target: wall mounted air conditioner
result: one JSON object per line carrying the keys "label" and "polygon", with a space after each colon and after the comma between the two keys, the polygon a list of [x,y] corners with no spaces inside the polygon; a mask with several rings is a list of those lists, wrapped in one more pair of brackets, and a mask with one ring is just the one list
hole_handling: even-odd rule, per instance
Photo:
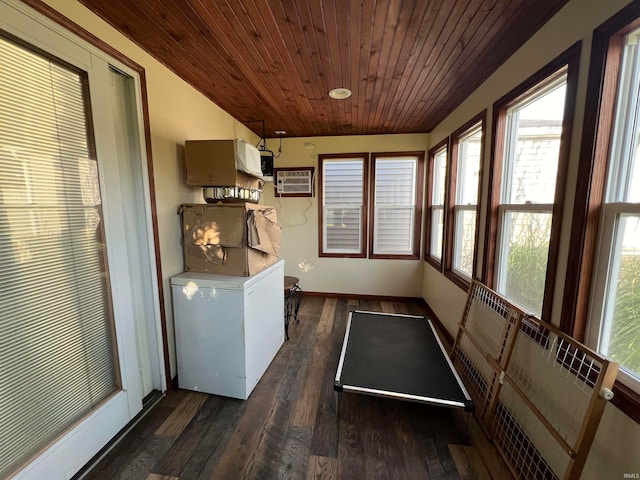
{"label": "wall mounted air conditioner", "polygon": [[313,178],[314,168],[301,168],[299,169],[274,169],[274,177],[275,195],[284,197],[288,196],[305,197],[309,197],[313,196]]}

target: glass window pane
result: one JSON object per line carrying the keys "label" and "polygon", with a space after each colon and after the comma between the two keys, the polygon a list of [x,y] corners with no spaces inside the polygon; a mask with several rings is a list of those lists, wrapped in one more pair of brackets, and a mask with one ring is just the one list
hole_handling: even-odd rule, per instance
{"label": "glass window pane", "polygon": [[430,255],[435,258],[441,259],[443,246],[443,213],[444,211],[442,207],[432,207],[431,216],[432,225],[431,228],[431,236]]}
{"label": "glass window pane", "polygon": [[501,262],[498,274],[498,291],[531,313],[541,316],[547,265],[551,224],[552,217],[551,213],[546,213],[519,211],[508,211],[504,213],[503,224],[503,233],[501,249]]}
{"label": "glass window pane", "polygon": [[640,125],[638,121],[640,113],[640,49],[638,43],[640,32],[640,28],[626,36],[619,80],[614,121],[614,126],[611,139],[609,172],[606,198],[608,202],[640,202],[640,174],[637,160],[640,143]]}
{"label": "glass window pane", "polygon": [[617,239],[612,256],[611,269],[608,287],[600,351],[616,360],[625,368],[640,378],[640,215],[621,215],[618,220],[617,231]]}
{"label": "glass window pane", "polygon": [[396,157],[387,159],[375,158],[375,175],[374,198],[375,209],[374,216],[374,234],[373,254],[411,255],[413,251],[413,236],[415,221],[416,186],[416,174],[418,161],[416,157]]}
{"label": "glass window pane", "polygon": [[543,204],[553,203],[554,199],[565,95],[566,83],[562,83],[551,90],[531,101],[528,99],[508,111],[508,132],[506,140],[507,164],[505,168],[505,179],[503,187],[503,203],[516,204],[532,203]]}
{"label": "glass window pane", "polygon": [[456,204],[461,205],[476,205],[478,200],[478,188],[482,134],[481,130],[477,130],[476,132],[460,140],[458,144],[458,157],[456,187]]}
{"label": "glass window pane", "polygon": [[363,193],[364,159],[332,159],[324,160],[322,165],[323,183],[322,191],[324,231],[323,251],[327,253],[343,253],[348,254],[361,253],[362,247],[362,215]]}
{"label": "glass window pane", "polygon": [[[630,185],[629,189],[627,193],[627,197],[626,201],[633,203],[640,203],[640,161],[638,160],[640,155],[640,143],[636,148],[635,154],[632,163],[630,167]],[[640,134],[638,134],[638,138],[640,142]]]}
{"label": "glass window pane", "polygon": [[391,160],[375,159],[375,201],[376,205],[402,205],[411,206],[415,205],[416,191],[415,185],[417,161],[415,157],[413,158],[399,158]]}
{"label": "glass window pane", "polygon": [[325,252],[360,253],[361,237],[361,209],[357,207],[350,208],[328,207],[324,210],[325,224]]}
{"label": "glass window pane", "polygon": [[453,262],[453,268],[471,278],[473,270],[473,261],[475,240],[476,218],[476,210],[456,210],[454,247]]}
{"label": "glass window pane", "polygon": [[343,204],[348,203],[361,205],[363,194],[363,160],[358,159],[356,160],[325,160],[323,164],[323,200],[324,204]]}
{"label": "glass window pane", "polygon": [[413,207],[377,207],[375,215],[376,228],[374,234],[374,254],[380,254],[409,255],[413,253],[414,223],[415,211]]}
{"label": "glass window pane", "polygon": [[447,149],[442,149],[434,155],[433,168],[433,186],[432,205],[444,205],[445,193],[446,166],[447,156]]}

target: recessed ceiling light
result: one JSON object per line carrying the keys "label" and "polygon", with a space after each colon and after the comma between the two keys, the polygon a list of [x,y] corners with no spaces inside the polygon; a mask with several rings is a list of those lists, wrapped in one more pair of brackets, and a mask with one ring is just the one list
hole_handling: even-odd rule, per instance
{"label": "recessed ceiling light", "polygon": [[340,100],[348,98],[351,94],[352,93],[349,89],[345,88],[336,88],[331,90],[328,94],[331,98]]}

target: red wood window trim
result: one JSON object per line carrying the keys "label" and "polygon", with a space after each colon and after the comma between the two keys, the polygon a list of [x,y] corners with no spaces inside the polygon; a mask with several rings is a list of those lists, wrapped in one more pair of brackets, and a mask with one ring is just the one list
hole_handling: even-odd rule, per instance
{"label": "red wood window trim", "polygon": [[[449,142],[449,136],[433,147],[428,152],[427,182],[425,195],[426,197],[426,203],[425,207],[426,213],[424,235],[424,260],[441,272],[443,271],[444,245],[441,259],[432,256],[430,252],[432,211],[432,201],[434,176],[433,175],[435,154],[445,148],[447,151],[447,166],[450,153]],[[447,197],[446,191],[448,182],[446,176],[448,172],[445,176],[445,204],[443,210],[443,225],[446,225]],[[443,231],[443,243],[446,241]]]}
{"label": "red wood window trim", "polygon": [[480,124],[481,136],[479,170],[477,208],[474,245],[472,278],[475,278],[477,266],[477,255],[479,240],[479,219],[482,206],[482,182],[484,167],[484,154],[486,134],[486,122],[487,112],[485,109],[451,134],[451,151],[449,167],[449,183],[447,189],[447,222],[445,226],[445,239],[444,272],[446,277],[466,292],[470,287],[470,280],[453,271],[453,257],[455,229],[455,215],[458,161],[458,147],[460,138],[465,135],[473,128]]}
{"label": "red wood window trim", "polygon": [[[369,153],[350,153],[346,154],[322,154],[318,156],[319,162],[318,189],[318,257],[341,258],[366,258],[367,254],[366,248],[367,244],[366,235],[368,231],[367,225],[368,217],[368,191],[367,184],[369,176]],[[360,253],[325,253],[323,250],[323,202],[324,198],[323,191],[324,174],[323,165],[324,160],[330,159],[363,159],[363,167],[362,190],[363,198],[360,249]]]}
{"label": "red wood window trim", "polygon": [[[640,25],[640,0],[636,0],[594,30],[588,79],[584,120],[569,248],[571,253],[565,279],[560,329],[580,341],[584,341],[597,251],[598,234],[608,165],[609,149],[623,45],[623,36]],[[616,380],[612,403],[636,422],[640,424],[640,394]]]}
{"label": "red wood window trim", "polygon": [[[371,219],[368,232],[369,238],[369,258],[376,259],[395,259],[420,260],[420,248],[423,194],[424,188],[424,151],[414,151],[412,152],[393,152],[371,153],[371,169],[370,194],[369,192]],[[375,204],[375,186],[376,170],[375,166],[377,158],[388,158],[390,157],[416,157],[417,161],[416,168],[416,208],[414,222],[413,249],[412,254],[374,254]]]}
{"label": "red wood window trim", "polygon": [[506,121],[506,110],[527,96],[535,92],[538,86],[566,69],[567,81],[561,139],[554,202],[552,210],[552,220],[543,304],[541,318],[547,320],[551,317],[561,229],[569,152],[571,142],[578,76],[581,42],[577,42],[533,75],[495,102],[493,107],[492,148],[489,169],[489,188],[485,236],[484,261],[481,281],[493,289],[495,284],[495,271],[498,222],[498,209],[500,200]]}

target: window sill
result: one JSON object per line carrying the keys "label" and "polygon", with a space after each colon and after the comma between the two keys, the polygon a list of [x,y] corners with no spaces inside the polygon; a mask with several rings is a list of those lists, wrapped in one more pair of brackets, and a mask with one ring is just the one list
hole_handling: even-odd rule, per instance
{"label": "window sill", "polygon": [[441,260],[439,260],[431,256],[427,255],[425,255],[425,259],[424,260],[431,265],[440,272],[442,272],[442,264]]}
{"label": "window sill", "polygon": [[320,252],[318,255],[319,257],[330,258],[366,258],[366,255],[363,253],[324,253]]}
{"label": "window sill", "polygon": [[610,402],[637,423],[640,424],[640,395],[629,387],[618,380],[615,383],[613,388],[614,396]]}
{"label": "window sill", "polygon": [[470,280],[457,274],[451,270],[447,270],[444,274],[445,276],[464,291],[468,292],[471,285]]}
{"label": "window sill", "polygon": [[371,259],[385,259],[406,260],[420,260],[420,256],[415,254],[372,254],[368,257]]}

